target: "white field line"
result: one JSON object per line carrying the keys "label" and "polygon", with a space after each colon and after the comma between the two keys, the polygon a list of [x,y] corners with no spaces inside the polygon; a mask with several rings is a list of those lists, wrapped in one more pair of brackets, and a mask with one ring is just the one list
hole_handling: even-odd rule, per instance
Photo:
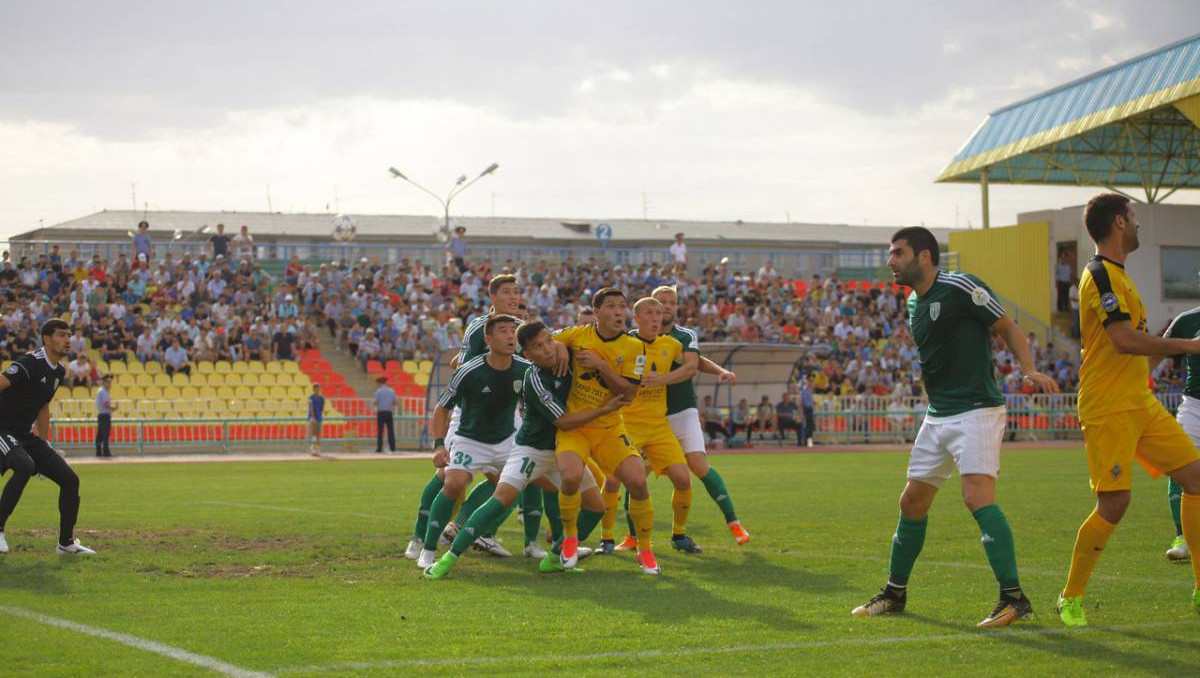
{"label": "white field line", "polygon": [[[1185,585],[1190,588],[1194,585],[1189,566],[1186,575],[1176,579],[1108,574],[1093,574],[1091,579],[1096,579],[1170,586],[1178,586]],[[810,557],[815,559],[826,558],[886,563],[890,559],[877,556],[858,556],[843,554],[790,552],[779,555],[788,556]],[[991,571],[990,565],[981,563],[949,561],[938,561],[917,559],[917,567],[926,566],[985,570]],[[1065,584],[1068,569],[1053,570],[1023,567],[1018,563],[1019,573],[1040,576],[1061,576]]]}
{"label": "white field line", "polygon": [[243,668],[206,655],[202,655],[140,637],[116,632],[34,612],[7,605],[0,605],[0,612],[44,624],[73,631],[78,633],[108,640],[182,662],[208,669],[226,676],[237,678],[273,678],[272,674]]}
{"label": "white field line", "polygon": [[720,647],[682,648],[578,654],[491,656],[354,662],[277,668],[275,673],[284,674],[321,673],[339,671],[357,671],[469,665],[473,666],[530,663],[552,663],[562,665],[612,659],[624,660],[665,657],[770,652],[833,647],[845,647],[1001,639],[1008,637],[1038,637],[1103,632],[1115,632],[1174,626],[1200,626],[1197,621],[1178,621],[1077,628],[1053,628],[1025,630],[1010,628],[991,631],[866,638],[851,638],[754,645],[741,645]]}
{"label": "white field line", "polygon": [[352,512],[327,511],[294,507],[263,504],[207,500],[199,503],[210,505],[265,510],[331,516],[340,516],[396,522],[405,522],[404,520],[394,517]]}

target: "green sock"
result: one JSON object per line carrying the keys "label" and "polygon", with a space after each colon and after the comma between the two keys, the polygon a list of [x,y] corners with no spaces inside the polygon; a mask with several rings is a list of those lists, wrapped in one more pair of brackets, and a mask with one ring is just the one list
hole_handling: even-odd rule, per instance
{"label": "green sock", "polygon": [[707,474],[701,480],[708,493],[723,513],[727,523],[733,522],[737,520],[735,509],[723,479],[716,469],[710,466]]}
{"label": "green sock", "polygon": [[604,511],[592,511],[585,508],[581,508],[578,523],[578,537],[580,542],[584,542],[603,518]]}
{"label": "green sock", "polygon": [[524,490],[520,498],[522,503],[522,516],[525,545],[537,542],[542,515],[543,492],[540,487],[529,485]]}
{"label": "green sock", "polygon": [[624,496],[624,510],[627,522],[627,526],[628,530],[627,534],[636,537],[637,531],[629,512],[629,502],[630,500],[628,490],[626,490]]}
{"label": "green sock", "polygon": [[1170,509],[1176,530],[1176,535],[1179,536],[1183,534],[1181,519],[1181,507],[1183,491],[1181,485],[1173,479],[1169,479],[1168,486],[1168,498]]}
{"label": "green sock", "polygon": [[496,489],[496,485],[486,478],[475,486],[463,502],[458,513],[455,517],[454,522],[461,526],[468,520],[470,516],[492,496]]}
{"label": "green sock", "polygon": [[413,536],[414,539],[423,539],[426,533],[430,507],[431,507],[436,497],[444,485],[444,481],[435,472],[433,476],[427,483],[422,492],[420,500],[418,514],[414,529]]}
{"label": "green sock", "polygon": [[491,497],[477,510],[469,517],[454,539],[451,550],[456,555],[462,555],[479,536],[493,529],[494,523],[500,519],[507,509],[496,497]]}
{"label": "green sock", "polygon": [[899,520],[897,528],[892,541],[889,572],[889,585],[898,588],[906,587],[911,572],[924,544],[928,519],[914,520],[906,518],[902,515]]}
{"label": "green sock", "polygon": [[445,526],[449,520],[456,500],[448,497],[442,492],[438,492],[430,508],[428,526],[424,540],[425,550],[436,550],[438,539]]}
{"label": "green sock", "polygon": [[496,523],[491,528],[488,532],[483,535],[484,537],[493,538],[495,537],[498,530],[509,518],[519,505],[521,497],[518,497],[518,501],[514,501]]}
{"label": "green sock", "polygon": [[563,529],[560,508],[558,502],[558,492],[544,491],[544,511],[550,527],[551,535],[552,540],[558,540],[562,535]]}
{"label": "green sock", "polygon": [[973,513],[982,533],[982,541],[989,563],[1002,590],[1016,589],[1020,588],[1014,541],[1011,529],[1005,515],[998,505],[992,504],[979,509]]}

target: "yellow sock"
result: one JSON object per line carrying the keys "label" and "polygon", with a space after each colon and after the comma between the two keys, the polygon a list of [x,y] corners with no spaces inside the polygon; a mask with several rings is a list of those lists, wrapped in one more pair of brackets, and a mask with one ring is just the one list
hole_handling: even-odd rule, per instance
{"label": "yellow sock", "polygon": [[654,508],[650,498],[640,499],[629,498],[629,514],[637,531],[638,551],[652,549],[652,537],[654,518]]}
{"label": "yellow sock", "polygon": [[1117,525],[1110,523],[1093,510],[1078,531],[1069,572],[1068,581],[1062,595],[1066,597],[1075,597],[1082,596],[1096,564],[1109,539],[1115,530]]}
{"label": "yellow sock", "polygon": [[672,494],[672,499],[673,523],[672,529],[673,535],[684,535],[692,501],[692,491],[690,487],[685,490],[675,489]]}
{"label": "yellow sock", "polygon": [[577,536],[578,532],[577,523],[581,507],[581,493],[577,491],[573,494],[568,494],[564,492],[559,492],[559,504],[564,536]]}
{"label": "yellow sock", "polygon": [[615,540],[614,533],[618,503],[619,503],[619,488],[610,492],[607,490],[602,490],[602,498],[605,504],[606,509],[602,521],[602,539],[607,540]]}
{"label": "yellow sock", "polygon": [[1182,497],[1180,518],[1185,541],[1189,548],[1197,589],[1200,589],[1200,495],[1196,495],[1184,493]]}

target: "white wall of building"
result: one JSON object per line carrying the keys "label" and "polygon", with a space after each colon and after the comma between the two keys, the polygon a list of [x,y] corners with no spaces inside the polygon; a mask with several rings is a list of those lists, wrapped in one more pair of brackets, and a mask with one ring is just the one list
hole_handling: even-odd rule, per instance
{"label": "white wall of building", "polygon": [[[1149,326],[1152,331],[1159,331],[1174,317],[1184,311],[1200,306],[1200,299],[1164,299],[1162,280],[1161,259],[1163,246],[1200,247],[1200,206],[1190,205],[1158,204],[1154,205],[1134,204],[1135,213],[1142,228],[1139,233],[1140,247],[1126,261],[1127,270],[1133,279],[1146,306]],[[1077,243],[1078,261],[1077,277],[1094,252],[1094,247],[1083,224],[1083,206],[1018,214],[1019,223],[1046,221],[1050,224],[1050,232],[1054,244],[1072,240]],[[1196,271],[1200,272],[1200,253],[1197,254]],[[1051,256],[1056,252],[1052,243]],[[1200,275],[1195,281],[1200,284]]]}

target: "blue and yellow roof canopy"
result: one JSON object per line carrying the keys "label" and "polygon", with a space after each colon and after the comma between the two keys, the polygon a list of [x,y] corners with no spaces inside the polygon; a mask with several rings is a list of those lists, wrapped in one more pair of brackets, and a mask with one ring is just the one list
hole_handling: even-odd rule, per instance
{"label": "blue and yellow roof canopy", "polygon": [[1161,48],[1006,107],[990,114],[937,178],[937,182],[981,182],[985,168],[988,182],[998,183],[1120,187],[1143,188],[1146,202],[1159,202],[1180,188],[1200,188],[1200,34]]}

